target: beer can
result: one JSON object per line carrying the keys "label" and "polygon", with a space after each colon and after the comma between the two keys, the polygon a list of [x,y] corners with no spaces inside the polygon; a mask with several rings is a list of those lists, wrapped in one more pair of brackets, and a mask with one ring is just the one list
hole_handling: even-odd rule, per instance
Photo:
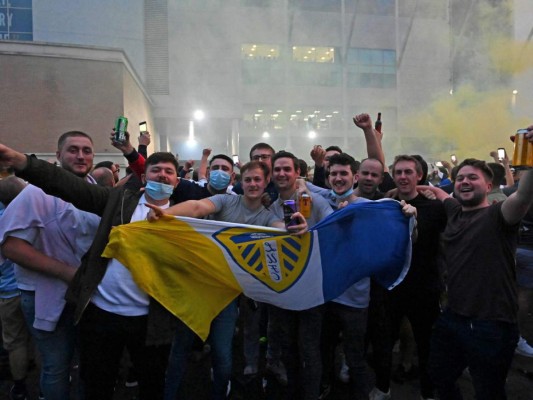
{"label": "beer can", "polygon": [[114,140],[117,142],[124,142],[128,139],[126,139],[126,134],[128,122],[128,119],[122,116],[119,116],[116,121],[115,126],[115,136]]}
{"label": "beer can", "polygon": [[300,197],[299,204],[299,208],[301,213],[304,217],[305,218],[310,218],[311,216],[312,204],[312,200],[309,194],[305,193],[302,193]]}
{"label": "beer can", "polygon": [[296,206],[296,202],[293,200],[285,200],[283,203],[284,220],[286,227],[294,225],[298,224],[297,223],[297,221],[291,219],[292,215],[297,211]]}

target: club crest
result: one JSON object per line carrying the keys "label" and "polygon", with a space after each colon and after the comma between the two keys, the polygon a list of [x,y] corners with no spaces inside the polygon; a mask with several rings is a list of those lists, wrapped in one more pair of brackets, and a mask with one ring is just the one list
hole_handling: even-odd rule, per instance
{"label": "club crest", "polygon": [[262,231],[251,232],[242,228],[229,228],[216,232],[213,236],[216,241],[224,247],[227,253],[240,268],[253,276],[269,288],[279,293],[284,292],[297,282],[307,267],[312,248],[312,231],[300,236],[292,236],[285,234]]}

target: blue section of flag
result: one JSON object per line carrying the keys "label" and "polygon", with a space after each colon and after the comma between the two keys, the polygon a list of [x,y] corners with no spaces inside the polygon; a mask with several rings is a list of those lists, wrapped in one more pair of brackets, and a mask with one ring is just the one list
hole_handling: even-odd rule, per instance
{"label": "blue section of flag", "polygon": [[400,281],[405,274],[410,262],[410,220],[402,214],[400,205],[396,200],[354,203],[332,214],[311,229],[318,234],[321,258],[323,281],[324,300],[328,301],[336,298],[355,282],[365,277],[371,276],[381,285],[389,288]]}

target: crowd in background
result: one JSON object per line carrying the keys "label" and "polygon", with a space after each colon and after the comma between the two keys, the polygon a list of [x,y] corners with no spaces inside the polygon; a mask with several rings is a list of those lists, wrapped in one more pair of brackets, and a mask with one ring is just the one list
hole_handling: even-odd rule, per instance
{"label": "crowd in background", "polygon": [[[511,165],[507,154],[490,153],[491,162],[473,159],[425,160],[423,155],[396,155],[388,166],[381,142],[383,134],[366,113],[352,118],[366,140],[367,158],[359,161],[335,144],[310,148],[313,167],[294,154],[259,142],[250,149],[248,162],[237,162],[225,154],[212,155],[209,148],[203,150],[198,168],[191,159],[180,165],[177,155],[163,152],[147,154],[150,132],[141,133],[137,150],[128,139],[119,143],[111,133],[111,143],[126,156],[126,175],[120,179],[121,166],[108,160],[94,165],[93,139],[85,133],[71,130],[58,139],[58,167],[0,144],[0,266],[0,313],[4,349],[8,356],[12,379],[11,399],[28,399],[26,379],[34,344],[39,357],[41,399],[70,399],[72,366],[79,365],[81,399],[100,400],[113,398],[120,366],[129,358],[128,385],[138,385],[140,399],[178,399],[191,353],[210,353],[212,362],[212,399],[230,397],[234,355],[233,340],[237,325],[242,327],[244,369],[238,374],[249,380],[265,376],[265,383],[282,386],[284,399],[324,400],[338,380],[348,383],[351,399],[392,399],[391,381],[419,380],[421,399],[462,399],[456,380],[468,370],[478,399],[505,399],[505,382],[514,354],[533,358],[533,349],[519,333],[531,307],[533,287],[533,166]],[[185,323],[175,317],[139,287],[126,267],[118,260],[101,257],[112,227],[146,219],[156,222],[164,214],[281,228],[296,236],[348,204],[377,200],[388,197],[398,200],[406,218],[416,217],[410,268],[402,282],[391,290],[381,287],[370,277],[360,280],[334,301],[303,311],[290,311],[240,295],[213,320],[208,341],[204,344]],[[393,350],[400,343],[400,363],[393,368]],[[292,200],[298,207],[287,219],[285,204]],[[524,134],[533,143],[533,125]]]}

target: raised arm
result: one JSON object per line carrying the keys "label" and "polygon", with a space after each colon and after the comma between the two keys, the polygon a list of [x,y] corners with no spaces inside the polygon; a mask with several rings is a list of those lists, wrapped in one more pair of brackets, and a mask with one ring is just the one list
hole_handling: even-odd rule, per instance
{"label": "raised arm", "polygon": [[15,169],[17,175],[23,179],[42,189],[46,193],[64,200],[73,204],[76,208],[96,214],[101,215],[108,200],[110,188],[94,185],[62,168],[59,168],[43,160],[40,160],[33,156],[29,157],[6,146],[0,144],[0,166],[11,167]]}
{"label": "raised arm", "polygon": [[152,210],[147,214],[147,219],[152,222],[157,220],[164,215],[185,216],[183,217],[201,218],[205,217],[216,212],[216,208],[213,202],[206,198],[207,199],[195,200],[191,200],[181,203],[175,205],[166,209],[162,209],[156,206],[149,204],[145,204]]}
{"label": "raised arm", "polygon": [[5,167],[12,167],[16,170],[20,170],[24,169],[27,165],[27,159],[25,154],[16,151],[4,145],[0,144],[0,166]]}
{"label": "raised arm", "polygon": [[198,168],[198,180],[207,179],[207,173],[208,159],[212,151],[210,148],[203,149],[202,156],[200,161],[200,165]]}
{"label": "raised arm", "polygon": [[526,214],[528,210],[533,204],[533,170],[530,170],[522,175],[517,191],[510,195],[502,204],[502,214],[507,223],[512,224],[518,223]]}
{"label": "raised arm", "polygon": [[372,158],[376,159],[380,161],[384,167],[384,172],[389,172],[385,162],[385,158],[381,143],[381,136],[378,139],[378,134],[382,135],[378,132],[374,130],[371,117],[367,114],[360,114],[353,117],[353,121],[356,126],[362,129],[364,134],[367,147],[367,154],[368,158]]}

